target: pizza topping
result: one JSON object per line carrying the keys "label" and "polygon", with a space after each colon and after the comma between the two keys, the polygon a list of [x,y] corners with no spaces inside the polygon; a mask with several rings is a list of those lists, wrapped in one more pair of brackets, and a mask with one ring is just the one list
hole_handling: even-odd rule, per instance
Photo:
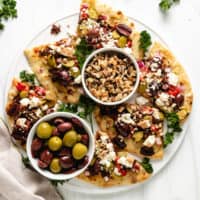
{"label": "pizza topping", "polygon": [[61,29],[60,25],[53,24],[51,28],[51,34],[56,35],[59,33],[60,33]]}
{"label": "pizza topping", "polygon": [[136,103],[139,105],[144,105],[148,103],[149,101],[147,98],[140,96],[136,98]]}
{"label": "pizza topping", "polygon": [[23,128],[27,127],[26,123],[27,119],[25,118],[18,118],[16,122],[16,125],[22,128]]}
{"label": "pizza topping", "polygon": [[177,86],[178,82],[178,76],[175,74],[171,72],[167,74],[169,84],[175,86]]}
{"label": "pizza topping", "polygon": [[121,34],[128,37],[132,32],[132,29],[130,28],[125,24],[119,24],[116,26],[116,30]]}
{"label": "pizza topping", "polygon": [[151,147],[155,144],[156,140],[156,139],[155,135],[152,135],[148,136],[148,137],[143,143],[144,146]]}

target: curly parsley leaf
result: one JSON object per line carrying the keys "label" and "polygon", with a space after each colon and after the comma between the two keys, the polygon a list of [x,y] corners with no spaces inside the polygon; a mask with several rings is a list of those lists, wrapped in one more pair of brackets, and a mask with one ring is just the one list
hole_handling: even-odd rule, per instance
{"label": "curly parsley leaf", "polygon": [[24,165],[24,166],[28,168],[29,166],[30,168],[30,162],[29,158],[22,155],[22,157],[21,158]]}
{"label": "curly parsley leaf", "polygon": [[140,43],[139,48],[143,50],[144,54],[148,49],[150,45],[151,47],[152,42],[151,39],[151,35],[145,30],[141,32],[140,35],[140,42],[139,40]]}
{"label": "curly parsley leaf", "polygon": [[147,173],[151,173],[149,174],[153,173],[153,168],[150,162],[149,158],[144,158],[141,164]]}
{"label": "curly parsley leaf", "polygon": [[36,83],[35,82],[35,75],[32,73],[30,73],[25,70],[24,70],[20,72],[20,78],[22,82],[30,82],[32,84]]}
{"label": "curly parsley leaf", "polygon": [[75,56],[76,56],[80,67],[82,67],[88,55],[91,54],[92,50],[93,52],[93,48],[89,45],[88,44],[84,38],[83,39],[82,37],[80,42],[76,47],[75,52]]}
{"label": "curly parsley leaf", "polygon": [[166,147],[173,142],[175,134],[182,131],[182,128],[180,126],[180,120],[178,115],[174,112],[170,113],[165,113],[165,115],[167,122],[167,128],[168,130],[164,138],[164,147]]}
{"label": "curly parsley leaf", "polygon": [[76,104],[70,104],[60,103],[59,106],[58,111],[63,112],[67,112],[76,113],[78,109],[78,105]]}
{"label": "curly parsley leaf", "polygon": [[161,3],[160,1],[159,6],[162,11],[166,11],[165,12],[169,10],[174,3],[180,2],[180,0],[161,0]]}
{"label": "curly parsley leaf", "polygon": [[69,180],[50,180],[51,184],[56,187],[58,186],[58,184],[64,185],[63,184],[67,181]]}
{"label": "curly parsley leaf", "polygon": [[6,20],[16,18],[17,16],[16,1],[14,0],[0,0],[0,30],[3,30],[5,25],[4,26],[4,22],[2,21]]}

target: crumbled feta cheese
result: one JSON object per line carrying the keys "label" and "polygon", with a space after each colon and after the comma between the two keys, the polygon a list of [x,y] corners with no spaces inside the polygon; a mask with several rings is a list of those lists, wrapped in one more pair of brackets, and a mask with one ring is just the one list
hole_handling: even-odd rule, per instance
{"label": "crumbled feta cheese", "polygon": [[118,121],[125,122],[123,123],[130,124],[134,125],[135,123],[133,119],[131,118],[131,114],[129,113],[125,113],[121,115],[118,119]]}
{"label": "crumbled feta cheese", "polygon": [[131,159],[124,156],[123,156],[119,158],[117,162],[122,165],[128,168],[132,168],[134,160],[135,159]]}
{"label": "crumbled feta cheese", "polygon": [[20,104],[23,106],[28,106],[30,102],[30,99],[26,98],[24,98],[20,100]]}
{"label": "crumbled feta cheese", "polygon": [[178,76],[175,74],[171,72],[167,74],[169,84],[175,86],[177,86],[178,82]]}
{"label": "crumbled feta cheese", "polygon": [[36,97],[32,97],[30,100],[30,108],[34,108],[40,106],[41,104],[41,100],[40,99]]}
{"label": "crumbled feta cheese", "polygon": [[132,49],[127,47],[122,49],[128,54],[132,54]]}
{"label": "crumbled feta cheese", "polygon": [[145,141],[144,141],[143,145],[148,147],[152,147],[155,143],[156,142],[156,138],[155,135],[150,135],[150,137],[149,135]]}
{"label": "crumbled feta cheese", "polygon": [[74,81],[75,83],[80,84],[81,82],[81,75],[80,75],[76,77]]}
{"label": "crumbled feta cheese", "polygon": [[159,106],[163,106],[168,105],[169,101],[169,95],[166,93],[162,92],[159,96],[160,97],[156,99],[156,104]]}
{"label": "crumbled feta cheese", "polygon": [[44,105],[43,105],[41,109],[44,111],[46,111],[48,109],[48,105],[46,104]]}
{"label": "crumbled feta cheese", "polygon": [[40,108],[38,108],[35,112],[35,113],[37,117],[41,117],[42,113],[42,112]]}
{"label": "crumbled feta cheese", "polygon": [[136,103],[139,105],[144,105],[148,103],[149,101],[147,98],[140,96],[136,98]]}
{"label": "crumbled feta cheese", "polygon": [[154,62],[150,65],[151,71],[156,71],[159,66],[158,63],[154,63]]}
{"label": "crumbled feta cheese", "polygon": [[158,69],[156,73],[154,74],[159,77],[162,76],[162,72],[161,69]]}
{"label": "crumbled feta cheese", "polygon": [[118,169],[118,168],[115,167],[114,170],[114,174],[118,176],[121,176],[121,174]]}
{"label": "crumbled feta cheese", "polygon": [[155,109],[153,111],[153,117],[158,120],[160,119],[160,114],[159,110]]}
{"label": "crumbled feta cheese", "polygon": [[16,122],[16,125],[23,128],[27,126],[26,124],[26,120],[28,119],[25,118],[18,118]]}

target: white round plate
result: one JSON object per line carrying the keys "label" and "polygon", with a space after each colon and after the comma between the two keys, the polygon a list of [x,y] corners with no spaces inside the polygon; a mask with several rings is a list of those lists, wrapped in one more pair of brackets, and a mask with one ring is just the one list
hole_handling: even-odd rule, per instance
{"label": "white round plate", "polygon": [[[76,30],[78,19],[79,14],[75,14],[68,16],[57,21],[52,24],[59,24],[61,27],[61,33],[55,36],[50,34],[51,25],[42,30],[25,48],[30,48],[39,45],[56,41],[62,38],[66,37],[66,35],[71,33],[73,34]],[[102,188],[95,186],[74,178],[62,185],[59,184],[58,190],[64,197],[68,190],[81,193],[94,194],[103,194],[114,193],[132,189],[138,187],[146,182],[131,185],[127,186],[118,186],[106,188]],[[151,178],[157,174],[161,169],[163,169],[175,154],[182,142],[186,133],[189,122],[189,119],[187,119],[183,126],[183,131],[179,134],[177,136],[172,144],[168,146],[165,150],[165,154],[163,160],[157,161],[151,161],[154,169],[154,173],[153,173]],[[4,98],[4,105],[6,104],[8,91],[11,85],[12,78],[18,76],[19,72],[24,69],[30,69],[26,59],[24,55],[22,50],[19,55],[13,64],[12,69],[8,77],[7,83],[4,94],[5,94]],[[143,30],[147,30],[151,35],[152,39],[158,41],[167,46],[163,40],[157,33],[147,26],[136,19],[130,18],[130,20],[133,20],[136,26],[139,31]],[[94,128],[97,128],[97,126],[94,122]]]}

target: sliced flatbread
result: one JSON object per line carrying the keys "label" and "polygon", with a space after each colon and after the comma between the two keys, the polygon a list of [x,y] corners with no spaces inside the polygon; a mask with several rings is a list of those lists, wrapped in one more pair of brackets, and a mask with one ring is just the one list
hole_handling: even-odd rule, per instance
{"label": "sliced flatbread", "polygon": [[[131,168],[125,168],[126,173],[124,175],[116,174],[115,170],[116,170],[117,165],[116,163],[117,161],[113,161],[113,165],[114,171],[113,169],[111,173],[110,171],[110,176],[105,176],[103,177],[101,172],[95,175],[92,175],[88,176],[87,174],[87,170],[86,172],[81,174],[78,178],[82,180],[101,187],[111,187],[121,185],[119,186],[133,184],[141,182],[149,178],[150,174],[146,172],[139,161],[138,161],[131,155],[126,152],[116,152],[116,155],[118,161],[121,157],[123,161],[127,156],[131,156],[132,161],[130,162],[133,162],[135,167]],[[96,135],[96,137],[102,137],[100,136],[106,137],[108,136],[106,132],[98,131]],[[103,151],[105,150],[102,145],[101,143],[99,146],[98,152],[103,155]],[[106,145],[112,146],[112,142],[108,139]],[[98,157],[97,149],[94,155]],[[105,156],[102,156],[102,159],[105,159]],[[109,155],[109,152],[105,152],[108,153]],[[137,170],[134,169],[138,168],[137,169]]]}

